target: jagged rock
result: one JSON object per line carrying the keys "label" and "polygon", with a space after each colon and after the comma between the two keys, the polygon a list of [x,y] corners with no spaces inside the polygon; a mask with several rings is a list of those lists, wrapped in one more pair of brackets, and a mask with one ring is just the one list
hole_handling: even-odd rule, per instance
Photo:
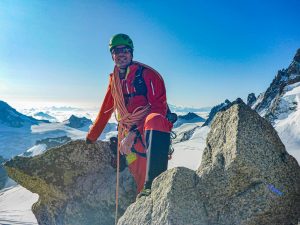
{"label": "jagged rock", "polygon": [[254,104],[253,103],[253,108],[262,116],[263,116],[267,119],[272,123],[277,119],[280,114],[284,113],[288,114],[295,110],[295,106],[291,100],[282,98],[285,93],[290,89],[290,86],[299,82],[300,82],[300,49],[298,49],[296,54],[294,58],[288,68],[286,69],[279,70],[277,74],[268,88],[264,93],[260,94],[258,98]]}
{"label": "jagged rock", "polygon": [[71,138],[65,135],[63,136],[52,138],[46,138],[41,140],[37,140],[35,144],[37,145],[41,144],[45,144],[47,146],[46,150],[48,150],[48,149],[62,145],[72,140],[71,139]]}
{"label": "jagged rock", "polygon": [[199,225],[204,224],[208,224],[206,210],[202,202],[199,202],[199,197],[197,189],[197,183],[199,182],[199,178],[195,172],[189,169],[182,167],[178,168],[174,168],[156,178],[152,186],[152,192],[150,196],[146,197],[142,197],[133,204],[129,206],[124,215],[118,220],[118,225],[141,225],[139,224],[148,225],[161,225],[168,224],[173,225],[190,224],[188,225],[197,224]]}
{"label": "jagged rock", "polygon": [[268,121],[262,118],[243,103],[232,105],[227,111],[219,114],[212,124],[210,133],[207,138],[207,146],[203,153],[201,165],[197,172],[201,178],[201,182],[199,185],[202,195],[206,197],[207,207],[211,224],[280,224],[295,224],[300,215],[300,168],[296,160],[286,152],[285,148],[275,130]]}
{"label": "jagged rock", "polygon": [[210,112],[208,117],[204,124],[201,126],[206,126],[210,125],[213,119],[217,113],[225,107],[231,104],[231,102],[227,99],[223,102],[225,103],[222,103],[213,107]]}
{"label": "jagged rock", "polygon": [[63,136],[51,138],[47,138],[39,140],[36,141],[34,146],[29,149],[28,149],[23,153],[19,156],[30,157],[35,156],[39,154],[41,154],[51,148],[60,146],[72,140],[71,139],[71,138],[65,135]]}
{"label": "jagged rock", "polygon": [[256,101],[256,97],[254,93],[250,93],[248,96],[247,101],[247,105],[251,107],[254,103]]}
{"label": "jagged rock", "polygon": [[185,124],[187,125],[183,125],[176,129],[174,129],[174,131],[176,134],[176,138],[172,140],[172,144],[176,144],[177,143],[186,141],[190,139],[198,128],[200,128],[201,127],[195,124]]}
{"label": "jagged rock", "polygon": [[160,224],[221,225],[255,225],[259,224],[270,225],[287,225],[296,224],[300,218],[300,168],[296,160],[286,152],[285,148],[274,129],[268,121],[259,116],[256,112],[246,105],[239,99],[227,109],[218,113],[212,123],[207,139],[207,145],[204,151],[200,168],[196,172],[182,168],[176,168],[165,172],[153,181],[151,196],[143,197],[129,207],[119,221],[118,225],[132,224],[130,225],[145,224],[149,225]]}
{"label": "jagged rock", "polygon": [[300,70],[300,49],[298,49],[295,55],[291,64],[288,69],[288,73],[293,74],[299,74]]}
{"label": "jagged rock", "polygon": [[2,163],[6,161],[5,160],[1,155],[0,158],[0,189],[2,189],[5,185],[6,181],[7,183],[8,176],[6,170],[4,169],[2,164],[4,164]]}
{"label": "jagged rock", "polygon": [[[43,154],[32,158],[16,157],[5,164],[7,170],[10,177],[32,192],[39,194],[39,201],[33,205],[32,209],[40,225],[91,225],[105,225],[114,224],[115,219],[115,201],[116,171],[110,166],[111,154],[108,142],[100,142],[90,145],[85,144],[83,140],[76,140],[59,147],[50,149]],[[132,176],[126,168],[120,175],[119,200],[119,215],[122,215],[125,210],[135,199],[135,185]]]}

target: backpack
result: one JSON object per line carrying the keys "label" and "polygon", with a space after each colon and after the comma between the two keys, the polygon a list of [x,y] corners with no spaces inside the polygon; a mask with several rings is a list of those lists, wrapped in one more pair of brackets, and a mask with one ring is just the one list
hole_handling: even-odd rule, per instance
{"label": "backpack", "polygon": [[[136,96],[141,95],[145,96],[147,99],[147,87],[145,81],[143,77],[143,73],[144,67],[140,65],[138,65],[138,68],[135,74],[135,78],[133,82],[134,88],[135,88],[135,92],[130,94],[124,94],[124,97],[132,97]],[[167,103],[167,113],[166,117],[173,125],[177,120],[177,114],[171,112],[170,108],[169,107]]]}

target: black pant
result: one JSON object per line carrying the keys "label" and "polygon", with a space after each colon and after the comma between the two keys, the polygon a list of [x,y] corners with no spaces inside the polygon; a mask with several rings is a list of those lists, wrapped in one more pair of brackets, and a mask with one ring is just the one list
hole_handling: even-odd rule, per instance
{"label": "black pant", "polygon": [[145,132],[146,141],[147,153],[147,164],[146,175],[145,186],[144,184],[145,189],[150,189],[152,184],[153,180],[163,172],[167,170],[168,162],[168,155],[170,144],[170,133],[168,132],[164,132],[153,130],[148,130],[146,131]]}

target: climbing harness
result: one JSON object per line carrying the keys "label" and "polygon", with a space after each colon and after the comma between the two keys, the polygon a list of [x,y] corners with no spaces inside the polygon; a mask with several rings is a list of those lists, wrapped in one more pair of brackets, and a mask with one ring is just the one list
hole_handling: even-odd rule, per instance
{"label": "climbing harness", "polygon": [[[135,132],[135,137],[131,149],[131,153],[126,156],[127,164],[129,164],[136,160],[137,155],[142,157],[146,157],[146,153],[142,153],[133,148],[139,139],[145,149],[145,144],[143,143],[142,136],[137,128],[137,124],[144,120],[147,115],[149,114],[151,107],[149,103],[147,105],[138,107],[131,113],[129,113],[126,107],[125,100],[126,98],[130,98],[139,95],[144,95],[147,99],[147,87],[144,79],[142,75],[144,67],[138,64],[138,68],[135,74],[135,78],[133,82],[134,86],[135,92],[130,94],[123,94],[122,87],[116,66],[112,75],[111,91],[114,101],[114,108],[116,120],[118,121],[118,135],[117,166],[116,199],[116,203],[115,224],[117,224],[118,218],[118,202],[119,184],[120,162],[120,148],[121,142],[126,136],[128,132]],[[170,111],[168,106],[167,118],[170,122],[175,123],[177,119],[177,115]],[[170,159],[174,150],[171,146],[167,157]]]}

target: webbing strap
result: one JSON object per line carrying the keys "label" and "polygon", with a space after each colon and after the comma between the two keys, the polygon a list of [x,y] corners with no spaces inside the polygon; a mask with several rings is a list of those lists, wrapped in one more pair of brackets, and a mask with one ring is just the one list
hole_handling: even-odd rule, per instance
{"label": "webbing strap", "polygon": [[140,156],[146,158],[146,156],[147,158],[146,153],[142,153],[137,151],[134,147],[138,140],[140,140],[141,143],[144,148],[145,148],[145,144],[143,142],[142,137],[139,131],[136,127],[135,125],[131,130],[135,132],[136,134],[136,135],[133,142],[131,149],[132,152],[135,153]]}
{"label": "webbing strap", "polygon": [[134,77],[133,85],[135,89],[135,92],[128,94],[123,94],[125,98],[126,97],[129,98],[142,95],[145,96],[147,95],[147,88],[144,79],[142,75],[143,73],[144,67],[140,65],[138,65],[138,68],[135,74],[135,79]]}

